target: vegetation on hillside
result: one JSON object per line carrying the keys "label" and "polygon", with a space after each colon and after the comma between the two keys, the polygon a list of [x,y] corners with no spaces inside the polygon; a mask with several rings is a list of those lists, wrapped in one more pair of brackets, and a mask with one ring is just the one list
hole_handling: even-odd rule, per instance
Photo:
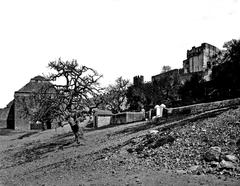
{"label": "vegetation on hillside", "polygon": [[[129,88],[127,93],[128,103],[130,104],[130,108],[134,110],[139,110],[143,105],[145,109],[152,108],[157,104],[165,103],[168,107],[172,107],[204,102],[220,100],[232,98],[240,96],[240,74],[239,76],[240,68],[240,40],[232,40],[225,43],[223,47],[226,49],[210,58],[209,64],[212,64],[212,72],[211,81],[206,82],[203,78],[203,76],[197,73],[192,75],[191,79],[183,84],[179,81],[179,77],[176,75],[171,75],[161,78],[159,81],[155,82],[144,83],[139,85],[134,85]],[[161,72],[166,72],[166,65]]]}

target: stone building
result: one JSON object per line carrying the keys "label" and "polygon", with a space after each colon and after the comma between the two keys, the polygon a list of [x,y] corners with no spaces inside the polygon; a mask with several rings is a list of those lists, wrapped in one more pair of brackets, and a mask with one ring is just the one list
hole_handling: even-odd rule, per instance
{"label": "stone building", "polygon": [[152,77],[152,82],[157,81],[167,76],[179,76],[181,84],[182,83],[183,84],[192,77],[192,75],[196,73],[201,75],[206,81],[210,81],[211,69],[213,65],[211,63],[211,57],[212,57],[220,52],[221,52],[218,48],[214,46],[207,43],[202,43],[201,46],[197,47],[193,46],[191,50],[187,50],[187,59],[183,61],[183,67],[184,68],[171,70],[164,73],[161,73]]}
{"label": "stone building", "polygon": [[[187,81],[190,80],[193,73],[188,73],[184,74],[183,71],[182,67],[181,69],[174,69],[163,73],[157,74],[159,75],[152,76],[152,81],[153,83],[161,80],[162,79],[166,79],[167,76],[168,78],[168,80],[174,81],[174,78],[176,78],[181,82],[179,83],[183,84]],[[198,73],[200,73],[199,71]]]}
{"label": "stone building", "polygon": [[183,61],[183,68],[185,75],[186,73],[190,73],[206,71],[211,68],[212,65],[210,61],[210,58],[220,52],[220,50],[216,47],[207,43],[202,43],[201,46],[197,47],[193,46],[191,50],[187,50],[187,59]]}
{"label": "stone building", "polygon": [[37,92],[40,91],[41,88],[47,84],[51,83],[45,79],[45,78],[41,76],[37,76],[33,78],[32,78],[29,83],[28,83],[19,90],[14,93],[15,111],[15,119],[14,117],[15,123],[15,127],[16,129],[20,129],[29,130],[30,128],[30,121],[29,116],[23,116],[22,112],[24,108],[23,107],[23,101],[25,102],[27,107],[31,109],[34,109],[34,104],[32,101],[31,96],[32,94]]}
{"label": "stone building", "polygon": [[29,115],[25,114],[23,114],[23,102],[25,103],[28,108],[32,109],[34,108],[34,104],[31,100],[31,96],[34,92],[38,92],[41,88],[47,84],[51,83],[45,79],[45,78],[41,76],[37,76],[33,78],[32,78],[29,83],[28,83],[20,89],[14,93],[14,100],[9,103],[6,108],[1,109],[0,112],[0,121],[1,127],[12,129],[28,130],[32,129],[30,127],[30,119]]}
{"label": "stone building", "polygon": [[172,76],[172,77],[176,77],[180,78],[180,75],[184,74],[183,73],[183,69],[172,69],[174,70],[170,70],[166,72],[158,74],[159,75],[152,76],[152,81],[153,83],[159,81],[164,78]]}
{"label": "stone building", "polygon": [[93,127],[97,128],[102,127],[108,125],[112,124],[111,123],[111,121],[112,115],[113,115],[111,111],[107,110],[103,110],[95,108],[96,109],[93,109],[94,114],[93,115],[94,119],[93,120]]}
{"label": "stone building", "polygon": [[133,84],[136,86],[142,85],[144,82],[144,76],[140,75],[141,76],[134,76],[133,80]]}
{"label": "stone building", "polygon": [[6,108],[0,109],[0,127],[3,128],[14,129],[14,101],[12,101],[5,107]]}

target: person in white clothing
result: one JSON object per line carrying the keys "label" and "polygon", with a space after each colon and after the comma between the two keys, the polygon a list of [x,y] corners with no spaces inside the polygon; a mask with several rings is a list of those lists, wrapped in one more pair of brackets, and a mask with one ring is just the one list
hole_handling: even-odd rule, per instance
{"label": "person in white clothing", "polygon": [[166,105],[164,104],[162,104],[158,107],[160,107],[160,116],[158,117],[163,117],[163,111],[166,107]]}

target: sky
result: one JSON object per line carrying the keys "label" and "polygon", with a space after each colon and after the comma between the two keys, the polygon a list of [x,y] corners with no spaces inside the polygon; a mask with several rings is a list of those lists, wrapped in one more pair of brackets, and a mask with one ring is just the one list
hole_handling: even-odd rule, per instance
{"label": "sky", "polygon": [[186,51],[194,46],[200,46],[203,41],[222,49],[223,43],[232,39],[240,39],[240,0],[234,0],[20,0],[0,0],[0,84],[1,88],[0,95],[0,108],[5,107],[14,97],[14,93],[29,82],[31,78],[38,75],[47,74],[50,70],[46,67],[50,61],[54,61],[61,57],[62,61],[76,59],[80,65],[84,65],[93,68],[103,75],[101,82],[102,86],[113,84],[116,79],[121,76],[132,81],[134,75],[143,75],[145,81],[150,81],[152,76],[160,73],[163,65],[168,65],[172,68],[182,68],[182,62],[186,57]]}

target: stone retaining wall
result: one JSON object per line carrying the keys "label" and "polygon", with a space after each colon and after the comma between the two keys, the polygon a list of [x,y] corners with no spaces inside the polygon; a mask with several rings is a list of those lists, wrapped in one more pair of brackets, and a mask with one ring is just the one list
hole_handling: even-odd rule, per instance
{"label": "stone retaining wall", "polygon": [[196,114],[211,110],[218,109],[222,108],[227,107],[238,105],[240,105],[240,98],[234,98],[236,99],[232,99],[226,100],[213,102],[207,103],[203,103],[199,104],[191,105],[180,107],[172,108],[168,108],[168,115],[172,115],[189,114]]}

